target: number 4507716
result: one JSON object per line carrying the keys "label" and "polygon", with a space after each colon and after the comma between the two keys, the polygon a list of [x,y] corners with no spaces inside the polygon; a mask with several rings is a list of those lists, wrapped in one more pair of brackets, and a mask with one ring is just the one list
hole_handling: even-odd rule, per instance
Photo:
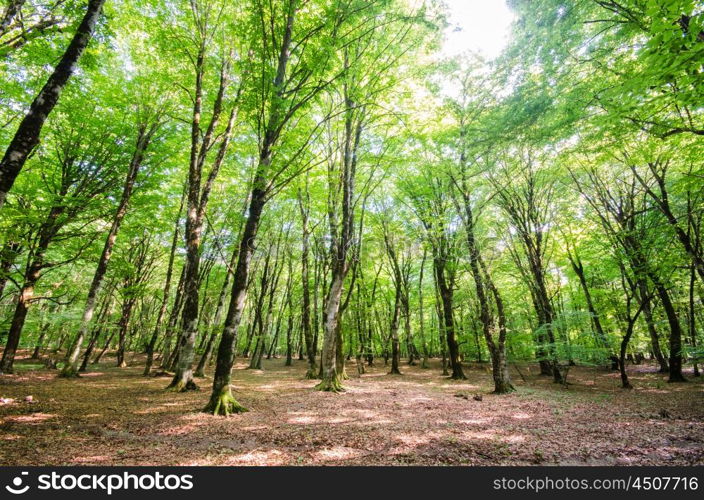
{"label": "number 4507716", "polygon": [[674,476],[654,477],[646,476],[644,477],[636,477],[630,486],[634,489],[647,491],[648,490],[698,490],[698,477],[684,477]]}

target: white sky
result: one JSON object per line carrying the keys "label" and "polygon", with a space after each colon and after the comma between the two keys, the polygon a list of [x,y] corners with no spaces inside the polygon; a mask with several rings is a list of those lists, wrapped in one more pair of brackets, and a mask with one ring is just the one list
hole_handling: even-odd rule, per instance
{"label": "white sky", "polygon": [[514,16],[503,0],[444,0],[448,7],[449,12],[448,19],[450,26],[446,32],[446,38],[442,53],[446,57],[451,57],[470,50],[476,51],[488,59],[496,58],[508,42],[509,29]]}

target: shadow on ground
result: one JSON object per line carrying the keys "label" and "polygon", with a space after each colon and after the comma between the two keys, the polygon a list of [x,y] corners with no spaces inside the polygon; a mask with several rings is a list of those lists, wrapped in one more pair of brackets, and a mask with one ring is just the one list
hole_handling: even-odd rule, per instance
{"label": "shadow on ground", "polygon": [[[141,376],[143,357],[133,355],[130,368],[113,368],[111,357],[78,380],[58,379],[55,372],[20,358],[18,374],[0,377],[0,443],[0,465],[343,465],[508,465],[541,464],[584,465],[667,465],[704,463],[704,402],[701,379],[685,384],[669,384],[649,366],[634,367],[631,378],[636,390],[620,390],[618,374],[591,368],[573,368],[570,372],[571,385],[567,389],[537,375],[535,367],[520,366],[525,381],[515,373],[516,393],[504,396],[491,395],[490,375],[482,364],[465,368],[469,380],[458,382],[442,377],[437,360],[427,369],[404,365],[402,376],[388,376],[382,360],[359,378],[353,361],[348,370],[352,377],[344,384],[348,391],[338,395],[313,391],[314,381],[302,379],[307,365],[301,360],[286,368],[283,359],[265,360],[263,370],[247,370],[245,361],[238,363],[233,374],[236,397],[252,411],[227,418],[216,417],[199,412],[208,400],[211,379],[199,379],[200,391],[180,394],[165,391],[169,378]],[[482,393],[481,402],[471,397]]]}

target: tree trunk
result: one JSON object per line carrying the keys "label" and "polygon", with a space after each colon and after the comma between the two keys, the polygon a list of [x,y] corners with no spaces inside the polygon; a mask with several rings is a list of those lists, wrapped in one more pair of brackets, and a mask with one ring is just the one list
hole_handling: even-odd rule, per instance
{"label": "tree trunk", "polygon": [[669,368],[667,360],[663,354],[659,342],[659,336],[656,329],[651,306],[652,304],[646,293],[644,300],[642,297],[645,296],[641,292],[641,300],[643,300],[643,312],[651,342],[652,351],[659,365],[659,373],[665,373],[669,372]]}
{"label": "tree trunk", "polygon": [[192,364],[195,353],[195,343],[198,332],[199,298],[199,274],[202,222],[197,215],[198,192],[200,188],[198,183],[194,185],[190,180],[188,192],[188,205],[185,234],[186,238],[186,259],[184,281],[184,302],[182,314],[182,325],[183,331],[178,338],[178,355],[176,359],[175,374],[168,388],[178,392],[198,389],[193,379]]}
{"label": "tree trunk", "polygon": [[[331,283],[327,297],[324,314],[324,340],[322,354],[322,381],[316,386],[317,390],[329,392],[339,392],[343,390],[341,382],[346,376],[344,372],[344,358],[342,354],[341,303],[344,281],[351,267],[349,252],[353,242],[355,201],[354,199],[357,152],[362,131],[362,120],[358,116],[355,124],[355,105],[349,95],[347,85],[344,89],[345,109],[345,127],[342,163],[339,173],[330,175],[329,190],[339,189],[342,193],[340,221],[329,198],[328,216],[332,236],[330,248],[331,270]],[[339,186],[333,186],[333,179],[339,179]],[[345,67],[348,62],[345,56]]]}
{"label": "tree trunk", "polygon": [[93,360],[92,364],[98,364],[107,350],[109,348],[112,341],[117,330],[113,329],[107,337],[106,341],[103,348],[96,358]]}
{"label": "tree trunk", "polygon": [[65,206],[61,203],[66,194],[63,188],[55,205],[50,210],[45,220],[39,228],[36,248],[32,250],[28,256],[29,261],[24,274],[24,282],[18,296],[15,310],[8,334],[8,338],[0,363],[0,374],[7,373],[13,373],[13,366],[14,358],[25,322],[28,310],[32,302],[35,286],[41,275],[42,270],[46,267],[45,262],[45,255],[50,243],[58,230],[58,220],[65,210]]}
{"label": "tree trunk", "polygon": [[163,320],[168,304],[170,293],[176,249],[178,245],[178,226],[184,204],[185,192],[184,190],[175,223],[168,263],[161,303],[154,326],[154,329],[146,350],[147,358],[143,375],[147,376],[150,374],[154,359],[154,353]]}
{"label": "tree trunk", "polygon": [[294,324],[292,290],[293,271],[292,258],[288,258],[288,274],[286,290],[286,302],[288,311],[286,337],[286,359],[285,366],[291,366],[293,353],[292,344],[292,335]]}
{"label": "tree trunk", "polygon": [[123,302],[122,313],[119,321],[118,322],[119,339],[117,354],[117,366],[123,368],[127,366],[127,363],[125,358],[126,350],[126,343],[128,332],[129,324],[131,317],[134,304],[134,300],[131,298],[125,298]]}
{"label": "tree trunk", "polygon": [[249,314],[249,320],[247,330],[246,341],[245,346],[242,352],[242,357],[247,358],[250,356],[250,350],[252,341],[255,336],[256,329],[258,328],[259,316],[256,308],[252,308]]}
{"label": "tree trunk", "polygon": [[91,334],[88,345],[82,357],[82,361],[80,366],[78,370],[81,373],[87,371],[87,366],[96,344],[99,338],[101,331],[100,327],[96,327]]}
{"label": "tree trunk", "polygon": [[453,314],[453,298],[454,292],[451,285],[446,280],[444,266],[439,256],[434,258],[435,273],[441,301],[443,328],[446,339],[449,354],[451,370],[450,379],[462,380],[467,379],[463,372],[459,355],[459,348],[455,334],[455,326]]}
{"label": "tree trunk", "polygon": [[180,336],[178,357],[176,359],[175,375],[168,388],[180,392],[197,389],[193,376],[192,366],[195,355],[195,344],[198,333],[199,305],[199,277],[200,253],[202,230],[211,189],[220,169],[228,147],[236,115],[234,106],[230,114],[229,120],[212,167],[203,186],[202,181],[203,168],[208,151],[217,141],[214,134],[222,111],[223,98],[228,85],[228,65],[225,61],[221,69],[219,86],[210,121],[204,135],[201,129],[201,119],[203,92],[203,81],[205,70],[206,36],[201,40],[196,60],[196,70],[195,95],[191,127],[191,146],[187,188],[187,205],[185,235],[186,243],[186,273],[184,277],[184,305],[182,315],[182,332]]}
{"label": "tree trunk", "polygon": [[234,273],[232,290],[224,327],[219,345],[213,382],[213,388],[209,402],[203,410],[217,415],[225,415],[247,411],[233,397],[230,386],[231,372],[234,361],[238,329],[244,309],[253,247],[265,203],[266,194],[259,186],[263,185],[263,179],[259,176],[255,181],[250,203],[249,211],[243,232],[240,238],[237,265]]}
{"label": "tree trunk", "polygon": [[542,264],[535,261],[531,267],[535,283],[534,292],[537,299],[535,305],[537,309],[537,314],[539,322],[539,329],[544,328],[543,338],[539,341],[544,344],[546,341],[548,344],[544,354],[545,358],[541,360],[541,374],[552,375],[554,383],[563,383],[563,377],[559,368],[555,344],[554,322],[555,314],[547,290]]}
{"label": "tree trunk", "polygon": [[47,320],[42,322],[40,326],[40,335],[36,342],[34,350],[31,359],[39,359],[41,351],[44,346],[44,343],[46,338],[47,332],[50,326],[49,320]]}
{"label": "tree trunk", "polygon": [[[308,367],[305,378],[310,379],[317,378],[316,363],[316,355],[310,317],[311,302],[310,297],[309,262],[309,246],[310,232],[308,228],[308,205],[304,206],[303,196],[299,190],[298,198],[299,208],[301,213],[302,225],[302,244],[301,267],[302,298],[301,311],[301,324],[302,332],[305,343]],[[308,188],[306,177],[306,190],[305,192],[306,200],[309,200]]]}
{"label": "tree trunk", "polygon": [[178,340],[173,350],[170,349],[171,339],[173,337],[180,313],[183,300],[183,292],[186,263],[183,264],[180,275],[178,286],[177,286],[175,299],[169,317],[162,347],[162,353],[161,368],[168,369],[172,361],[173,355],[178,349]]}
{"label": "tree trunk", "polygon": [[291,109],[286,110],[286,100],[284,96],[286,72],[290,56],[295,16],[298,8],[298,2],[294,0],[290,3],[278,53],[278,62],[271,95],[267,97],[270,105],[262,139],[259,160],[252,184],[249,212],[240,240],[240,249],[233,284],[233,288],[224,329],[218,349],[218,354],[211,398],[204,410],[216,414],[227,415],[233,412],[247,411],[233,397],[230,386],[230,379],[235,354],[237,333],[246,297],[250,265],[253,248],[264,206],[267,200],[270,180],[268,176],[270,172],[273,150],[281,129],[292,116]]}
{"label": "tree trunk", "polygon": [[[447,369],[447,344],[445,332],[443,307],[438,284],[437,277],[434,281],[435,289],[435,304],[438,335],[438,344],[440,349],[442,373],[443,376],[448,376],[449,372]],[[433,264],[434,276],[436,271],[435,264]]]}
{"label": "tree trunk", "polygon": [[44,342],[46,335],[46,328],[42,329],[42,330],[38,339],[31,357],[33,359],[39,359],[41,351],[43,347]]}
{"label": "tree trunk", "polygon": [[35,269],[31,271],[25,281],[18,297],[16,306],[8,334],[7,341],[0,364],[0,374],[12,374],[15,354],[18,347],[21,334],[26,318],[33,294],[35,285],[39,275],[39,270],[33,265]]}
{"label": "tree trunk", "polygon": [[98,320],[90,336],[89,343],[83,356],[82,362],[77,371],[82,373],[86,371],[88,362],[97,343],[101,332],[103,329],[112,307],[112,294],[108,292],[106,297],[99,312]]}
{"label": "tree trunk", "polygon": [[26,0],[8,0],[7,6],[0,22],[0,36],[4,35],[10,27],[17,16],[20,12],[22,7]]}
{"label": "tree trunk", "polygon": [[625,364],[626,358],[626,353],[629,342],[632,335],[633,331],[634,322],[629,321],[626,333],[622,339],[620,346],[619,363],[619,368],[622,384],[622,388],[627,389],[631,389],[634,387],[630,384],[626,370]]}
{"label": "tree trunk", "polygon": [[493,392],[497,394],[506,394],[514,391],[515,389],[511,382],[505,350],[495,348],[490,350],[492,365],[492,372],[494,384],[495,387]]}
{"label": "tree trunk", "polygon": [[425,325],[423,284],[425,264],[427,257],[427,250],[424,248],[420,269],[418,286],[419,308],[419,334],[421,339],[423,350],[423,358],[421,364],[421,368],[428,368],[429,350],[425,335]]}
{"label": "tree trunk", "polygon": [[[475,220],[470,197],[463,184],[462,194],[464,205],[464,222],[470,258],[470,267],[475,284],[475,288],[480,308],[480,319],[484,336],[491,355],[495,393],[504,394],[515,390],[511,382],[506,357],[506,321],[502,298],[484,264],[475,236]],[[491,291],[497,310],[499,335],[496,339],[494,333],[496,327],[487,291]],[[477,338],[477,346],[480,360],[481,354]]]}
{"label": "tree trunk", "polygon": [[392,360],[390,374],[401,375],[399,368],[400,362],[400,344],[398,332],[399,328],[399,321],[401,305],[400,290],[400,284],[397,284],[394,305],[394,310],[391,323],[390,334],[392,349],[392,354],[391,358]]}
{"label": "tree trunk", "polygon": [[583,264],[578,256],[569,254],[568,257],[571,263],[573,269],[579,280],[585,299],[590,316],[591,321],[595,331],[597,338],[604,348],[611,354],[611,351],[608,339],[603,329],[599,316],[593,303],[590,290],[586,280]]}
{"label": "tree trunk", "polygon": [[234,249],[228,265],[228,268],[218,300],[212,323],[212,329],[204,352],[200,360],[195,373],[195,377],[203,377],[205,368],[210,364],[210,360],[214,349],[218,334],[227,296],[232,275],[232,270],[236,264],[238,252]]}
{"label": "tree trunk", "polygon": [[89,0],[86,12],[70,43],[52,74],[32,103],[27,113],[20,124],[0,163],[0,210],[8,193],[30,154],[39,142],[41,130],[47,118],[57,103],[60,95],[73,72],[79,59],[84,51],[91,38],[105,0]]}
{"label": "tree trunk", "polygon": [[97,303],[98,294],[105,276],[121,224],[127,211],[139,170],[142,165],[146,151],[157,129],[156,125],[149,126],[145,124],[140,124],[135,148],[123,187],[121,198],[103,247],[88,293],[78,333],[71,348],[67,351],[64,367],[60,373],[61,377],[74,377],[78,375],[78,362],[80,351],[94,313]]}
{"label": "tree trunk", "polygon": [[20,252],[21,248],[19,244],[15,242],[6,242],[0,256],[0,299],[2,299],[5,288],[14,262]]}
{"label": "tree trunk", "polygon": [[[696,330],[695,300],[694,296],[695,280],[695,271],[694,266],[691,266],[690,271],[690,278],[688,299],[689,299],[688,309],[689,323],[688,321],[690,339],[692,348],[695,352],[697,347]],[[695,377],[699,377],[700,373],[696,357],[692,362],[693,366],[693,373]]]}
{"label": "tree trunk", "polygon": [[670,330],[669,349],[669,378],[668,382],[687,382],[682,373],[682,335],[681,326],[675,308],[665,287],[658,280],[654,284],[669,323]]}
{"label": "tree trunk", "polygon": [[321,355],[322,377],[321,383],[316,386],[319,390],[331,392],[339,392],[343,390],[341,383],[341,375],[337,369],[337,345],[338,341],[337,330],[344,278],[344,267],[341,263],[334,266],[331,285],[325,307],[325,312],[323,350]]}

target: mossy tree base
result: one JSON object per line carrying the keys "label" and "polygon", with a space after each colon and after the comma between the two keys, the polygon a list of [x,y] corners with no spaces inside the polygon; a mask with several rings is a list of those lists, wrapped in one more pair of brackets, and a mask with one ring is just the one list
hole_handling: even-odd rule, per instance
{"label": "mossy tree base", "polygon": [[344,388],[339,377],[334,377],[330,379],[324,379],[318,384],[315,387],[316,390],[324,392],[331,392],[336,393],[345,392]]}
{"label": "mossy tree base", "polygon": [[60,371],[58,374],[58,377],[63,378],[78,378],[81,376],[78,369],[68,362]]}
{"label": "mossy tree base", "polygon": [[238,403],[231,393],[230,389],[224,389],[217,397],[213,397],[208,404],[203,410],[205,412],[217,416],[224,416],[226,417],[232,414],[237,414],[250,411],[247,408]]}
{"label": "mossy tree base", "polygon": [[307,371],[304,378],[310,380],[319,379],[318,373],[318,369],[314,366],[310,366]]}
{"label": "mossy tree base", "polygon": [[496,384],[495,382],[495,388],[493,392],[495,394],[508,394],[516,391],[515,387],[511,384],[510,383],[506,384],[507,383]]}
{"label": "mossy tree base", "polygon": [[175,381],[170,384],[166,389],[175,392],[181,392],[196,391],[200,389],[193,380],[189,380],[185,381],[180,379],[179,381]]}

